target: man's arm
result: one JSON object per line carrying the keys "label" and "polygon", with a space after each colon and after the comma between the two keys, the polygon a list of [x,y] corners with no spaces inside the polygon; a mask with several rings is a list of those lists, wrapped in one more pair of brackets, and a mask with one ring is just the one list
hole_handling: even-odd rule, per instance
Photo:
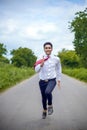
{"label": "man's arm", "polygon": [[57,75],[57,82],[59,90],[61,87],[60,88],[61,76],[61,72],[62,74],[61,70],[62,71],[60,59],[58,57],[57,61],[58,60],[56,69]]}
{"label": "man's arm", "polygon": [[35,71],[38,72],[39,72],[41,68],[39,63],[36,67],[35,65]]}
{"label": "man's arm", "polygon": [[44,56],[43,59],[41,63],[41,64],[36,65],[35,67],[35,71],[38,72],[42,69],[40,68],[43,67],[44,63]]}

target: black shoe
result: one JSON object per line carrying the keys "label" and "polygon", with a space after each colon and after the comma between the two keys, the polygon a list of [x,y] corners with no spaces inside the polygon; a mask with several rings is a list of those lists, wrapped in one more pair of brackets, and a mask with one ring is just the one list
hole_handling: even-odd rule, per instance
{"label": "black shoe", "polygon": [[42,119],[45,119],[47,115],[47,112],[43,112],[42,115]]}
{"label": "black shoe", "polygon": [[53,112],[53,107],[51,106],[52,107],[48,107],[48,115],[51,115]]}

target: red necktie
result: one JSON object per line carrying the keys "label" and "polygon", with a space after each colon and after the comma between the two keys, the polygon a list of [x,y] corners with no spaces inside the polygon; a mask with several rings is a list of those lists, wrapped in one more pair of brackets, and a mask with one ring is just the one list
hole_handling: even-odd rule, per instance
{"label": "red necktie", "polygon": [[[35,68],[37,65],[42,63],[43,59],[41,59],[37,61],[36,62],[34,65]],[[50,56],[48,55],[45,59],[44,57],[44,61],[48,60]]]}

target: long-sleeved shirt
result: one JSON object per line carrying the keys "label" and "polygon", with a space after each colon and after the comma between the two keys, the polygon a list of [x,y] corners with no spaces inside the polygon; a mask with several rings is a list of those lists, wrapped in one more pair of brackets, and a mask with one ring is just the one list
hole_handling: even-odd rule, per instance
{"label": "long-sleeved shirt", "polygon": [[[41,80],[45,80],[50,79],[57,78],[57,80],[61,80],[61,65],[59,57],[54,56],[50,55],[50,58],[44,62],[44,64],[42,68],[39,63],[35,68],[35,71],[38,72],[39,72],[39,77]],[[48,56],[43,57],[45,58]]]}

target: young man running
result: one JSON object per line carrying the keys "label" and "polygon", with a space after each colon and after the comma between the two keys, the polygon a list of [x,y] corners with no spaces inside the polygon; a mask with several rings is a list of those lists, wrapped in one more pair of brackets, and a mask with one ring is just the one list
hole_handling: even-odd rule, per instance
{"label": "young man running", "polygon": [[48,115],[51,115],[53,112],[52,96],[52,92],[56,85],[56,80],[59,88],[60,88],[61,72],[61,66],[60,59],[58,57],[54,56],[51,55],[53,48],[53,47],[52,43],[48,42],[46,42],[43,46],[45,54],[47,54],[43,57],[42,58],[42,59],[37,60],[36,64],[35,65],[35,71],[38,72],[39,72],[39,84],[42,97],[42,101],[43,109],[42,118],[45,119],[47,115],[47,109],[48,111]]}

